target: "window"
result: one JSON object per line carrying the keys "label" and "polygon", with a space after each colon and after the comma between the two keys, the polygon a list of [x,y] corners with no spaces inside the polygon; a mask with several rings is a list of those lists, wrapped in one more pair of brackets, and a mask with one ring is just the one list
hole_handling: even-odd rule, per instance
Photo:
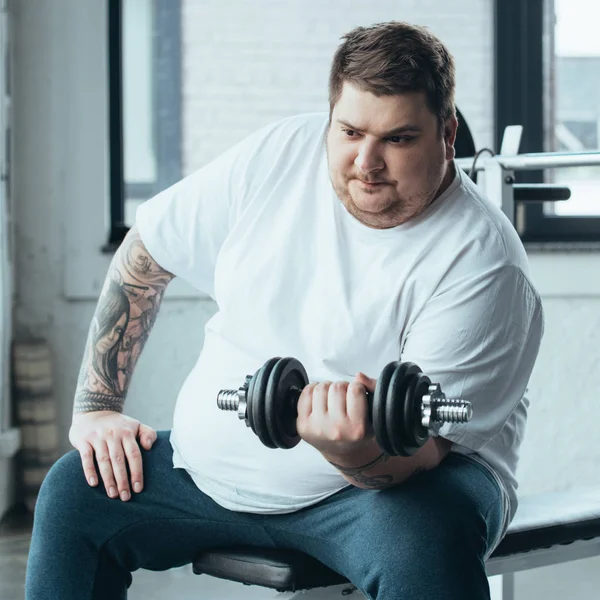
{"label": "window", "polygon": [[140,203],[181,179],[181,0],[108,0],[109,23],[110,189],[110,232],[106,251],[114,251],[134,222],[135,210]]}
{"label": "window", "polygon": [[[581,152],[598,151],[600,144],[600,39],[594,29],[596,5],[585,0],[496,0],[495,12],[496,100],[496,144],[499,149],[504,126],[521,123],[524,127],[521,152]],[[571,198],[566,202],[531,204],[523,207],[518,226],[521,236],[525,242],[600,242],[600,166],[555,169],[542,172],[516,172],[517,180],[523,182],[538,182],[543,181],[568,185],[571,189]]]}
{"label": "window", "polygon": [[[554,28],[554,58],[555,94],[554,125],[550,130],[549,150],[579,152],[600,148],[600,39],[597,34],[597,19],[600,15],[600,9],[589,6],[580,0],[554,0],[556,20]],[[569,202],[544,207],[549,214],[583,216],[600,216],[600,166],[555,170],[550,175],[553,181],[567,183],[573,192]],[[596,18],[588,13],[597,11]]]}

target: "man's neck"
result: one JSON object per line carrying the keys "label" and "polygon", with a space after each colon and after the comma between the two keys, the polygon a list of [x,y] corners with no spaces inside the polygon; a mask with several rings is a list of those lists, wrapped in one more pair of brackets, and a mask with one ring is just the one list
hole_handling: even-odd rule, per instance
{"label": "man's neck", "polygon": [[436,199],[444,193],[454,180],[456,173],[456,169],[455,165],[454,160],[448,162],[445,175],[439,188],[436,197]]}

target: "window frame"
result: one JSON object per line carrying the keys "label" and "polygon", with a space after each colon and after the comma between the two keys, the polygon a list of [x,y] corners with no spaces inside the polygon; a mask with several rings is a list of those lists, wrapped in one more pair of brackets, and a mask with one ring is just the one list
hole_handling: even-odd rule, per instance
{"label": "window frame", "polygon": [[[553,107],[548,105],[548,100],[554,92],[553,80],[545,81],[548,65],[553,47],[545,48],[546,24],[554,17],[550,12],[554,4],[548,0],[495,0],[494,13],[495,41],[494,45],[495,65],[495,144],[499,149],[505,126],[516,124],[524,125],[520,152],[545,152],[545,131],[554,126]],[[518,229],[523,242],[546,243],[600,242],[600,217],[590,216],[567,216],[545,214],[543,203],[532,203],[521,206]],[[543,171],[516,172],[517,182],[544,182]]]}
{"label": "window frame", "polygon": [[179,180],[182,173],[182,53],[181,0],[152,0],[153,10],[152,63],[153,78],[152,93],[153,97],[152,128],[157,167],[156,179],[148,183],[127,183],[124,178],[123,77],[123,0],[108,0],[108,53],[109,149],[108,165],[109,173],[109,210],[110,222],[107,242],[102,249],[106,253],[114,253],[130,229],[125,220],[125,203],[127,198],[148,199]]}
{"label": "window frame", "polygon": [[[125,198],[147,199],[179,180],[182,172],[182,129],[181,0],[154,0],[153,53],[153,133],[157,162],[157,177],[152,183],[126,183],[124,179],[123,130],[122,0],[108,0],[108,24],[109,164],[110,224],[107,242],[103,248],[104,252],[114,252],[129,230],[125,222]],[[548,126],[548,98],[553,92],[552,81],[548,87],[546,80],[548,53],[544,46],[545,24],[551,17],[547,12],[552,5],[550,0],[494,0],[495,105],[494,109],[495,145],[499,149],[505,127],[514,123],[524,126],[520,152],[543,152],[545,147],[545,132]],[[532,203],[521,206],[519,232],[523,242],[546,243],[600,242],[600,217],[550,215],[545,213],[543,203]],[[544,182],[543,171],[516,172],[517,182]]]}

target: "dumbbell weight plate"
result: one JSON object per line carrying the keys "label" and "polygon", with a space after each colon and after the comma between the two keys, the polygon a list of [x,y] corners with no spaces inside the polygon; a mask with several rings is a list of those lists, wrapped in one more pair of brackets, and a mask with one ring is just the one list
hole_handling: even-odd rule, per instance
{"label": "dumbbell weight plate", "polygon": [[250,427],[264,445],[270,448],[277,448],[277,446],[271,438],[267,425],[265,401],[267,386],[270,373],[281,357],[275,357],[268,360],[256,373],[252,379],[249,386],[247,395],[248,399],[248,409],[249,423]]}
{"label": "dumbbell weight plate", "polygon": [[385,453],[389,455],[393,455],[393,451],[387,434],[386,423],[386,408],[387,392],[390,380],[399,362],[391,362],[384,367],[377,381],[376,387],[372,401],[372,423],[376,439],[378,444]]}
{"label": "dumbbell weight plate", "polygon": [[422,398],[427,392],[431,383],[430,379],[424,373],[420,372],[412,377],[406,390],[403,401],[403,409],[404,415],[403,422],[404,436],[402,442],[404,451],[406,456],[412,456],[418,449],[422,447],[429,437],[429,433],[426,428],[422,426]]}
{"label": "dumbbell weight plate", "polygon": [[387,433],[387,439],[394,456],[411,456],[410,447],[407,443],[408,439],[412,439],[411,432],[415,424],[415,420],[411,411],[406,411],[407,402],[411,403],[412,397],[409,392],[411,388],[411,383],[421,371],[415,363],[406,362],[397,364],[391,375],[385,399],[385,425]]}
{"label": "dumbbell weight plate", "polygon": [[309,382],[308,376],[302,364],[294,358],[286,357],[277,361],[269,375],[264,400],[266,425],[271,440],[276,447],[287,449],[295,447],[301,441],[296,429],[297,409],[297,401],[299,397],[299,393]]}

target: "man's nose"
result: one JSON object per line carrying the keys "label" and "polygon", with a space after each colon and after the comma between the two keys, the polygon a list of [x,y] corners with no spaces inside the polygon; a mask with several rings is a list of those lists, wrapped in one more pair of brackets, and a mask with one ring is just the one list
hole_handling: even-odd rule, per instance
{"label": "man's nose", "polygon": [[374,143],[364,142],[360,147],[354,162],[355,166],[359,169],[360,172],[366,175],[381,170],[384,166],[384,162]]}

